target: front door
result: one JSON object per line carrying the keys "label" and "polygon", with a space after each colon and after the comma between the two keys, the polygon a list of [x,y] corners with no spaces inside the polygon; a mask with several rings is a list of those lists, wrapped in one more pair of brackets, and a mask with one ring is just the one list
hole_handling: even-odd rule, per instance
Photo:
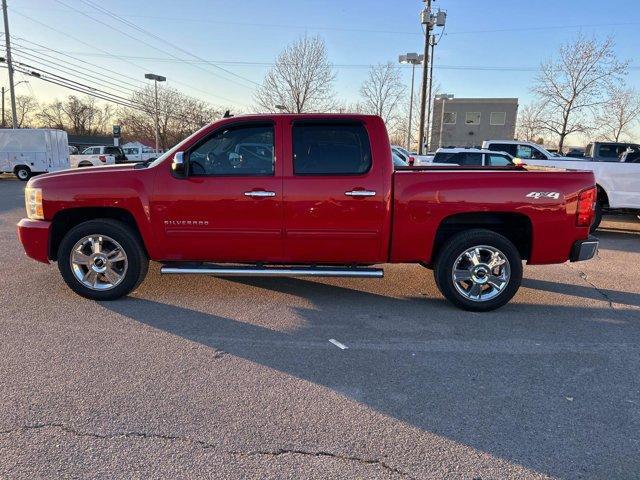
{"label": "front door", "polygon": [[175,178],[168,170],[159,172],[156,178],[152,208],[157,239],[163,250],[164,260],[232,262],[280,262],[283,255],[282,224],[282,170],[277,158],[279,135],[275,124],[271,122],[227,124],[214,131],[185,152],[188,168],[188,178]]}
{"label": "front door", "polygon": [[366,127],[363,123],[326,121],[295,121],[287,127],[285,154],[287,158],[284,181],[285,204],[284,209],[285,239],[285,256],[290,263],[376,263],[384,259],[383,228],[386,216],[382,174],[383,168],[373,168],[372,152]]}

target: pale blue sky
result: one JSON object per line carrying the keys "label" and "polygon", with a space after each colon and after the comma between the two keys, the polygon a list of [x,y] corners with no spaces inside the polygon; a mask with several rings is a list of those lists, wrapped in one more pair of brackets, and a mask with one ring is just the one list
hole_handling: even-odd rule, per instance
{"label": "pale blue sky", "polygon": [[[359,87],[366,74],[366,65],[397,60],[397,54],[422,50],[422,38],[418,15],[423,3],[418,0],[233,1],[175,0],[137,1],[113,0],[107,2],[93,1],[145,29],[151,31],[203,59],[218,62],[228,73],[209,65],[196,65],[175,59],[194,59],[186,54],[113,19],[80,0],[8,0],[12,34],[15,38],[16,57],[26,63],[44,65],[40,60],[21,56],[21,51],[40,56],[50,54],[33,43],[62,51],[98,66],[86,66],[94,70],[104,69],[106,75],[130,82],[120,94],[144,82],[145,71],[166,75],[170,85],[215,104],[238,105],[246,109],[251,105],[255,82],[260,82],[268,66],[286,44],[304,34],[320,34],[326,41],[330,59],[337,67],[336,91],[346,103],[357,100]],[[600,35],[615,34],[617,55],[632,62],[628,83],[640,88],[640,63],[638,59],[640,23],[638,3],[630,0],[602,2],[578,0],[549,2],[494,0],[439,0],[433,6],[448,11],[446,31],[437,48],[435,79],[444,91],[460,97],[519,97],[521,105],[530,100],[529,90],[537,65],[556,51],[559,44],[581,32]],[[41,100],[65,96],[69,91],[32,79],[30,87]],[[29,84],[17,86],[19,94],[29,92]],[[456,69],[450,67],[477,67],[489,70]],[[403,72],[408,84],[411,69],[405,68]],[[6,85],[6,70],[2,70],[2,82]],[[142,40],[150,45],[131,39],[127,34]],[[109,54],[129,58],[112,58]]]}

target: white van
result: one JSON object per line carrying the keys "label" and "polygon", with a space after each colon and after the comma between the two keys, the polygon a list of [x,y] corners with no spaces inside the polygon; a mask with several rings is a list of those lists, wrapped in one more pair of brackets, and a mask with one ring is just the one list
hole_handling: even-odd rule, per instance
{"label": "white van", "polygon": [[27,181],[33,174],[50,172],[70,168],[69,157],[68,137],[66,131],[51,129],[1,129],[0,134],[0,173],[14,173],[20,180]]}

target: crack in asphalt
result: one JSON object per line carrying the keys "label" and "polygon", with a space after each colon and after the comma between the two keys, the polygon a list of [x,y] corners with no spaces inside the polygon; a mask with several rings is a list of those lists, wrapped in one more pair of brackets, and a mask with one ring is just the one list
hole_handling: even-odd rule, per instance
{"label": "crack in asphalt", "polygon": [[614,303],[610,296],[603,291],[596,285],[591,281],[589,280],[588,275],[584,272],[580,270],[578,270],[579,276],[593,288],[608,302],[610,308],[615,310]]}
{"label": "crack in asphalt", "polygon": [[256,455],[277,457],[277,456],[290,454],[295,455],[301,455],[319,457],[327,457],[347,461],[353,461],[367,465],[378,465],[386,470],[408,478],[414,478],[410,474],[388,464],[382,460],[374,459],[369,459],[360,457],[345,455],[322,451],[309,451],[294,449],[280,449],[273,451],[254,451],[246,452],[234,451],[226,452],[233,455],[250,456],[258,456]]}
{"label": "crack in asphalt", "polygon": [[[206,449],[219,447],[219,445],[200,440],[180,436],[132,431],[103,434],[85,431],[80,431],[61,423],[55,422],[49,422],[26,425],[0,431],[0,435],[6,435],[33,430],[57,429],[75,436],[102,439],[130,438],[153,439],[182,442],[190,444],[194,444]],[[233,450],[220,452],[232,455],[249,457],[253,456],[265,456],[276,457],[282,455],[303,455],[307,456],[332,458],[344,461],[354,461],[364,465],[377,465],[390,472],[409,478],[414,478],[409,474],[378,459],[373,459],[322,451],[309,451],[298,449],[281,449],[274,450],[265,450],[241,451]]]}

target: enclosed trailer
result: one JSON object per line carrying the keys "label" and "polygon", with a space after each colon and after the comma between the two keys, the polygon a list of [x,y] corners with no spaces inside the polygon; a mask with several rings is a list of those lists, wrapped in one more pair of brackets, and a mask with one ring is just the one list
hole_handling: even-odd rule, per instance
{"label": "enclosed trailer", "polygon": [[68,137],[65,131],[53,129],[2,129],[0,133],[0,172],[7,173],[14,173],[20,180],[27,181],[33,174],[50,172],[70,168],[69,159]]}

